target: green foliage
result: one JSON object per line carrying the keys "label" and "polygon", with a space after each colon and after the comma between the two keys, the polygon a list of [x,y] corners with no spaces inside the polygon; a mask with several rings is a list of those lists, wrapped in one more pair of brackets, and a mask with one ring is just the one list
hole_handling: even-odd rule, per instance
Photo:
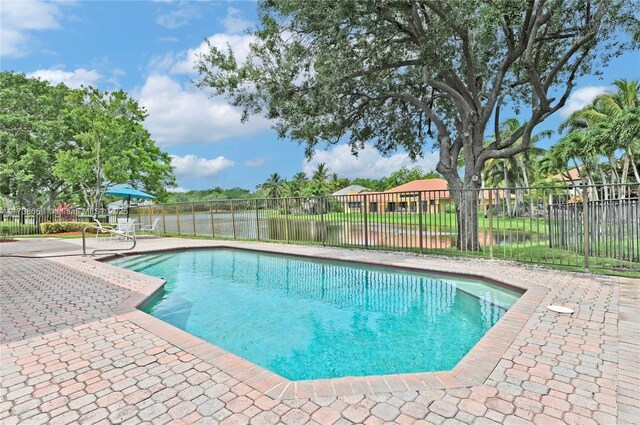
{"label": "green foliage", "polygon": [[87,227],[94,225],[94,223],[88,222],[45,222],[40,224],[40,229],[41,233],[46,234],[52,234],[70,232],[76,232],[81,231]]}
{"label": "green foliage", "polygon": [[37,229],[35,225],[29,224],[22,224],[11,222],[0,222],[0,240],[9,236],[20,235],[27,235],[36,234]]}
{"label": "green foliage", "polygon": [[69,115],[70,105],[67,98],[72,91],[62,84],[55,86],[36,79],[28,78],[23,74],[0,72],[0,194],[17,201],[22,207],[35,208],[43,206],[52,207],[59,196],[71,187],[70,183],[53,174],[52,170],[58,153],[70,149],[73,136],[79,128]]}
{"label": "green foliage", "polygon": [[[591,104],[573,113],[560,129],[568,130],[557,144],[553,146],[543,160],[543,166],[551,171],[560,172],[566,170],[567,164],[573,162],[577,167],[578,161],[583,165],[582,170],[586,178],[592,182],[607,183],[628,183],[631,177],[640,183],[640,172],[638,168],[640,161],[640,81],[622,79],[614,82],[617,91],[598,96]],[[602,162],[603,157],[607,163]]]}
{"label": "green foliage", "polygon": [[259,186],[265,193],[267,197],[272,198],[280,198],[283,194],[285,184],[285,180],[277,173],[273,173],[264,183]]}
{"label": "green foliage", "polygon": [[158,148],[142,125],[147,113],[123,91],[108,93],[91,88],[72,90],[61,84],[54,86],[44,81],[9,72],[0,72],[0,194],[26,208],[53,207],[58,201],[77,202],[76,193],[82,193],[86,206],[92,208],[100,206],[100,192],[116,184],[129,184],[155,194],[161,201],[165,195],[165,186],[175,185],[169,156]]}
{"label": "green foliage", "polygon": [[[310,1],[269,0],[259,4],[260,26],[252,33],[256,40],[246,61],[240,64],[232,52],[224,52],[213,46],[198,64],[199,85],[229,95],[234,105],[243,107],[245,117],[261,112],[274,121],[279,135],[306,144],[309,156],[320,142],[346,138],[355,152],[371,141],[384,154],[402,147],[413,159],[423,153],[428,138],[440,149],[450,149],[452,157],[442,156],[438,168],[452,184],[457,180],[457,157],[463,147],[467,151],[467,162],[478,170],[489,157],[509,156],[525,150],[533,127],[563,106],[576,77],[592,71],[596,56],[607,59],[627,47],[612,37],[616,23],[632,14],[630,6],[620,1],[608,1],[597,4],[576,0],[557,5],[518,0],[471,2],[466,0],[387,2],[370,3],[359,0],[323,0]],[[498,107],[507,103],[529,109],[530,117],[518,133],[484,150],[482,144],[487,124]]]}
{"label": "green foliage", "polygon": [[158,148],[142,125],[147,115],[145,110],[123,91],[105,92],[90,87],[80,91],[71,92],[70,98],[74,107],[70,113],[75,122],[79,123],[81,131],[75,135],[76,142],[72,149],[60,152],[56,156],[55,175],[81,188],[87,205],[91,208],[100,207],[102,192],[118,184],[129,184],[156,195],[161,201],[165,195],[165,186],[173,186],[175,181],[169,155]]}
{"label": "green foliage", "polygon": [[172,192],[168,194],[166,202],[171,203],[191,202],[200,201],[205,201],[225,199],[246,199],[255,197],[250,190],[237,187],[229,189],[224,189],[217,187],[212,189],[198,190],[191,190],[187,192],[179,193]]}

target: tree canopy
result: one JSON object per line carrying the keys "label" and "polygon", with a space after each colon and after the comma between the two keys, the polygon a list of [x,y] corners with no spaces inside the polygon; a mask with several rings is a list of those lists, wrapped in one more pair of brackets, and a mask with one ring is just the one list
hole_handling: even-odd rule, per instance
{"label": "tree canopy", "polygon": [[[307,144],[307,155],[323,140],[334,144],[344,137],[355,152],[369,142],[385,154],[403,148],[413,159],[434,146],[440,153],[437,169],[449,182],[459,214],[461,247],[477,250],[477,192],[465,198],[460,189],[480,188],[480,174],[489,158],[508,158],[528,149],[535,126],[563,107],[578,77],[591,72],[625,47],[612,36],[616,23],[628,18],[630,4],[614,0],[575,0],[562,3],[542,0],[499,0],[488,2],[470,2],[466,0],[410,0],[402,1],[318,0],[314,1],[266,0],[259,3],[260,25],[252,34],[256,37],[246,61],[240,63],[233,52],[224,52],[211,45],[208,53],[202,56],[197,68],[200,74],[198,85],[229,96],[233,104],[243,108],[245,118],[251,114],[263,113],[273,121],[279,135]],[[503,138],[500,131],[501,111],[507,104],[526,117],[518,130]],[[484,146],[488,128],[493,128],[494,142]],[[462,176],[458,168],[458,159],[463,150],[465,159]]]}
{"label": "tree canopy", "polygon": [[52,207],[57,202],[81,202],[91,208],[100,206],[102,192],[115,184],[127,184],[142,189],[162,198],[165,194],[165,186],[175,185],[169,156],[157,146],[143,126],[147,112],[123,91],[103,92],[90,87],[79,90],[72,90],[62,84],[56,85],[20,74],[3,71],[0,75],[0,194],[27,208]]}
{"label": "tree canopy", "polygon": [[23,74],[0,72],[0,193],[24,207],[31,208],[42,206],[52,207],[57,198],[64,192],[69,190],[72,185],[51,172],[57,153],[71,148],[71,140],[79,128],[69,116],[70,105],[67,98],[71,91],[64,85],[53,86],[44,81],[28,78]]}

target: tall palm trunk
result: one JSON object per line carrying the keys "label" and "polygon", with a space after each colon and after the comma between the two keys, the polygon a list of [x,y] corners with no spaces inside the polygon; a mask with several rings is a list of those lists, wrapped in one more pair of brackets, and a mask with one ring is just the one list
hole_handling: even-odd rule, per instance
{"label": "tall palm trunk", "polygon": [[510,187],[509,179],[506,164],[503,159],[503,172],[505,188],[505,196],[506,200],[507,210],[508,217],[511,217],[511,198],[510,194],[511,192],[509,187]]}
{"label": "tall palm trunk", "polygon": [[636,162],[634,161],[633,160],[632,154],[630,148],[628,148],[626,152],[626,155],[631,159],[630,161],[634,174],[636,181],[636,183],[640,183],[640,176]]}
{"label": "tall palm trunk", "polygon": [[[519,164],[522,171],[523,175],[524,184],[526,188],[529,188],[529,182],[526,167],[524,160],[524,159],[521,155],[519,158]],[[529,212],[531,218],[533,215],[533,197],[531,193],[531,190],[529,189],[529,207],[530,209]]]}

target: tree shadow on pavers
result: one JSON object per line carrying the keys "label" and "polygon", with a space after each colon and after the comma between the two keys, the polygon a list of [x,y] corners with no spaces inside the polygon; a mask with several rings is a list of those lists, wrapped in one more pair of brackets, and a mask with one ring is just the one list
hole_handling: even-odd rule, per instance
{"label": "tree shadow on pavers", "polygon": [[112,309],[121,303],[147,282],[129,275],[119,274],[115,271],[98,269],[94,275],[90,272],[96,269],[95,263],[81,261],[76,257],[42,259],[34,258],[3,257],[0,281],[0,306],[3,312],[3,316],[0,326],[0,343],[6,343],[59,331],[113,316]]}

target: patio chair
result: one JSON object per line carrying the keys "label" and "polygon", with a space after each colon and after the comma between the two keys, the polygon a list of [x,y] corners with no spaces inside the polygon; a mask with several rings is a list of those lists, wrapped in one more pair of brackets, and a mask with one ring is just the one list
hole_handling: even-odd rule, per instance
{"label": "patio chair", "polygon": [[126,236],[131,236],[134,238],[136,237],[135,230],[135,225],[136,219],[129,219],[123,218],[125,219],[118,219],[118,223],[115,230],[122,234]]}
{"label": "patio chair", "polygon": [[111,226],[103,226],[101,222],[97,219],[93,219],[95,220],[97,229],[96,230],[96,238],[98,238],[99,233],[110,233],[110,238],[113,236],[113,235],[114,234],[109,232],[116,230]]}
{"label": "patio chair", "polygon": [[141,226],[139,230],[141,231],[145,231],[154,232],[159,236],[159,226],[160,218],[155,218],[152,224],[146,225]]}

